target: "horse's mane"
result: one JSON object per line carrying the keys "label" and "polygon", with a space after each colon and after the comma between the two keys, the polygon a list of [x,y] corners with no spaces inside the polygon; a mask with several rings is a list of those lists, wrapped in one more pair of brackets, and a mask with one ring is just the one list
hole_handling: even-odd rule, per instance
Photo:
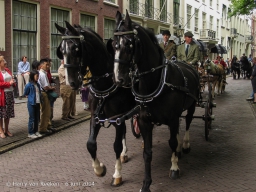
{"label": "horse's mane", "polygon": [[[163,55],[164,53],[163,49],[161,48],[155,35],[152,31],[143,27],[137,23],[136,22],[132,22],[132,24],[133,28],[134,28],[139,31],[142,31],[144,36],[145,34],[149,37],[151,41],[156,47],[160,55]],[[143,36],[140,36],[140,38],[143,38]],[[139,32],[138,34],[140,34]]]}

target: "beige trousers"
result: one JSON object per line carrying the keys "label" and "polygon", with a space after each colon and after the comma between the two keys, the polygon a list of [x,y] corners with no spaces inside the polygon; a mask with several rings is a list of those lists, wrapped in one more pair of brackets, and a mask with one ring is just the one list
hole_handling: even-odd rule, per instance
{"label": "beige trousers", "polygon": [[18,80],[18,86],[19,96],[22,96],[24,92],[25,85],[24,82],[24,78],[26,83],[26,85],[29,81],[29,74],[24,74],[23,76],[20,74],[19,73],[17,78]]}
{"label": "beige trousers", "polygon": [[69,118],[67,117],[71,116],[71,114],[73,110],[74,106],[74,94],[72,88],[68,85],[60,85],[60,94],[62,98],[63,102],[62,109],[62,118]]}
{"label": "beige trousers", "polygon": [[40,106],[41,106],[41,110],[40,125],[39,130],[40,132],[44,132],[47,131],[48,125],[49,120],[50,122],[51,110],[50,104],[47,94],[45,92],[41,92],[42,96],[41,95],[42,102]]}

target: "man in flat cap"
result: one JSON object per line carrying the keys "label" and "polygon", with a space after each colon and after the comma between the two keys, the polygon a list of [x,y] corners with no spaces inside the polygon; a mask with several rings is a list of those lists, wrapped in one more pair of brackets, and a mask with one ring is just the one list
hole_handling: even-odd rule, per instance
{"label": "man in flat cap", "polygon": [[173,40],[169,40],[169,39],[171,35],[169,30],[164,30],[162,33],[163,38],[163,42],[159,44],[161,45],[160,46],[164,51],[166,59],[170,60],[174,55],[176,57],[177,54],[176,49],[176,45]]}
{"label": "man in flat cap", "polygon": [[185,43],[178,46],[177,51],[177,60],[180,61],[184,61],[188,63],[188,64],[197,65],[197,63],[199,59],[199,46],[195,43],[192,40],[193,34],[189,31],[184,34],[185,42]]}

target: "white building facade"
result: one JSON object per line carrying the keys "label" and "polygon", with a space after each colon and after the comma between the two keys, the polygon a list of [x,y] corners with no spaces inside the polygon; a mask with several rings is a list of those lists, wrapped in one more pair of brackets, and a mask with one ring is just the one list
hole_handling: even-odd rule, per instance
{"label": "white building facade", "polygon": [[231,58],[235,55],[239,58],[244,52],[247,56],[253,52],[253,36],[250,18],[245,16],[235,16],[231,18],[228,18],[228,13],[230,9],[231,0],[160,0],[156,1],[152,0],[128,0],[123,2],[123,14],[128,10],[133,21],[134,21],[140,24],[144,27],[151,29],[155,34],[159,34],[163,30],[170,29],[171,34],[177,36],[183,40],[183,33],[190,30],[194,35],[194,39],[200,42],[204,42],[205,49],[206,51],[202,54],[208,54],[211,59],[215,59],[217,55],[221,55],[225,58]]}

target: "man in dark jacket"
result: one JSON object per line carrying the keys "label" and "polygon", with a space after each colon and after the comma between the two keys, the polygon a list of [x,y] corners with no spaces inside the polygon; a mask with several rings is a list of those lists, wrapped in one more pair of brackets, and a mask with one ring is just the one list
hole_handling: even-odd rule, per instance
{"label": "man in dark jacket", "polygon": [[164,51],[166,58],[166,59],[170,60],[174,55],[176,57],[177,54],[176,49],[176,45],[173,40],[169,40],[171,35],[169,30],[164,30],[162,33],[163,38],[163,42],[159,44],[161,45],[160,46]]}

